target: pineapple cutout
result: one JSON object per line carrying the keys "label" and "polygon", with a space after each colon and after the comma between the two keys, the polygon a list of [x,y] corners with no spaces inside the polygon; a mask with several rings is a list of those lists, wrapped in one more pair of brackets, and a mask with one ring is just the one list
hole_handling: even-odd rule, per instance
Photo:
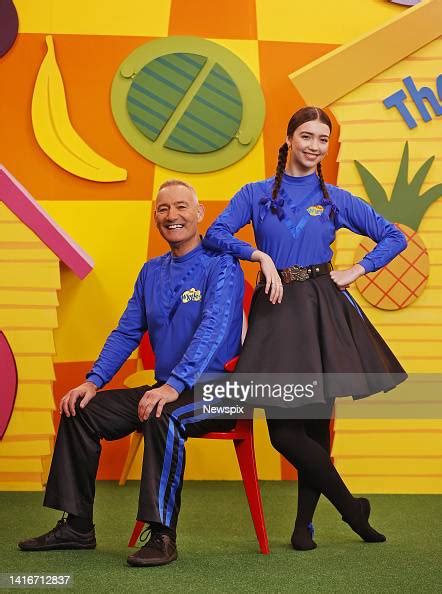
{"label": "pineapple cutout", "polygon": [[[419,194],[435,157],[431,157],[423,163],[410,182],[408,181],[409,155],[408,141],[404,147],[396,180],[389,200],[384,188],[368,169],[359,162],[354,161],[371,204],[382,216],[391,221],[406,235],[408,247],[382,269],[362,276],[356,282],[357,288],[367,301],[376,307],[386,310],[396,310],[405,308],[415,301],[424,291],[429,275],[429,258],[427,248],[418,233],[418,228],[429,206],[442,195],[442,184],[438,184]],[[366,237],[356,249],[356,261],[360,261],[376,244]]]}

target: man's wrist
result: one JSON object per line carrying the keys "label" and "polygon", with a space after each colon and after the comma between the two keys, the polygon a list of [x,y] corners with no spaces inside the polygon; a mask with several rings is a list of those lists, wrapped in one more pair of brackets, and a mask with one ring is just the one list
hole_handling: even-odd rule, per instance
{"label": "man's wrist", "polygon": [[174,376],[170,376],[166,382],[166,385],[174,389],[179,394],[185,390],[186,386],[184,382]]}
{"label": "man's wrist", "polygon": [[90,380],[86,380],[85,383],[90,384],[97,390],[100,388],[95,384],[96,383]]}
{"label": "man's wrist", "polygon": [[177,391],[175,387],[172,386],[168,383],[166,383],[165,386],[166,386],[171,390],[173,391],[174,395],[179,396],[179,392]]}

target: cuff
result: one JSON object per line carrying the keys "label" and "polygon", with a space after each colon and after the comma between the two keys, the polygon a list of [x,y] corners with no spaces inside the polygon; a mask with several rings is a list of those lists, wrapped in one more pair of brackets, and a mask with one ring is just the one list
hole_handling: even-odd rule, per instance
{"label": "cuff", "polygon": [[166,383],[170,386],[173,387],[180,395],[186,388],[186,384],[177,378],[173,376],[171,376],[167,379]]}
{"label": "cuff", "polygon": [[250,246],[245,246],[240,248],[240,259],[245,260],[251,261],[251,257],[254,251],[257,251],[258,248],[254,248]]}
{"label": "cuff", "polygon": [[375,267],[373,263],[366,257],[364,257],[361,261],[357,262],[365,269],[366,273],[368,273],[373,272],[375,269]]}
{"label": "cuff", "polygon": [[101,377],[96,374],[91,372],[91,373],[86,374],[86,379],[89,381],[94,383],[97,387],[97,388],[101,388],[103,386],[105,382],[103,381]]}

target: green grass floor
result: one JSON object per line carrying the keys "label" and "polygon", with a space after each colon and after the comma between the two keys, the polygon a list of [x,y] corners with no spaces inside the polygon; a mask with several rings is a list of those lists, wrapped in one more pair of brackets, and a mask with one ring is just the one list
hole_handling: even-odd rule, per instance
{"label": "green grass floor", "polygon": [[98,545],[95,551],[58,551],[43,553],[25,553],[18,550],[16,544],[18,540],[43,533],[52,527],[61,514],[41,507],[42,493],[0,493],[0,573],[72,574],[74,583],[72,592],[164,592],[227,593],[246,592],[293,593],[332,592],[398,592],[435,593],[441,591],[442,576],[441,533],[441,496],[396,495],[372,495],[372,524],[387,534],[388,542],[379,544],[364,544],[340,518],[329,502],[321,499],[315,518],[317,550],[305,552],[294,551],[289,544],[296,504],[296,488],[293,483],[263,481],[261,485],[271,549],[271,555],[260,555],[242,485],[238,482],[187,482],[184,486],[182,508],[178,530],[179,560],[165,567],[147,568],[130,568],[126,563],[126,557],[132,550],[126,547],[137,509],[138,482],[130,482],[123,488],[112,482],[97,483],[95,518]]}

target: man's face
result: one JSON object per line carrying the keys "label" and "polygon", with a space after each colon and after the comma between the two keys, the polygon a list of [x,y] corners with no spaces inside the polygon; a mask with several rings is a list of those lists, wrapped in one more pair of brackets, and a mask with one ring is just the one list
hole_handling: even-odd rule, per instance
{"label": "man's face", "polygon": [[178,185],[164,187],[158,194],[156,201],[154,218],[157,227],[161,235],[170,245],[175,246],[191,241],[199,237],[198,230],[198,223],[203,219],[203,207],[198,204],[196,197],[190,189],[184,186]]}

